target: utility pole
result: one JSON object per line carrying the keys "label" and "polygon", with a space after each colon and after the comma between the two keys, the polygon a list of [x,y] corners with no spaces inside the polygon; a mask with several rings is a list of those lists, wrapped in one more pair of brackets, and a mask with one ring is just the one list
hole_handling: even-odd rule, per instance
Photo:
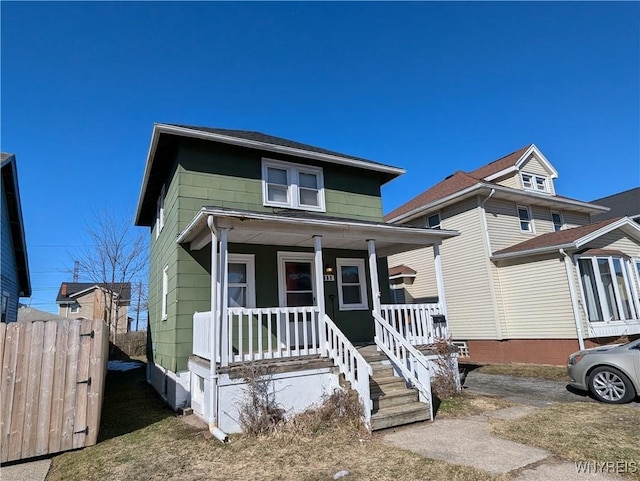
{"label": "utility pole", "polygon": [[79,261],[77,260],[74,261],[73,278],[73,282],[76,283],[78,282],[79,276]]}
{"label": "utility pole", "polygon": [[138,291],[137,298],[136,319],[136,331],[138,331],[139,327],[140,307],[141,302],[142,286],[141,281],[138,281]]}

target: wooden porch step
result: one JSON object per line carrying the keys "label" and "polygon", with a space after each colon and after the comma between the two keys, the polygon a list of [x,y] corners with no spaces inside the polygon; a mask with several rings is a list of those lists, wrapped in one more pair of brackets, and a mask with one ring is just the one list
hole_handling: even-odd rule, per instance
{"label": "wooden porch step", "polygon": [[388,392],[389,393],[376,392],[378,393],[372,391],[371,396],[373,407],[373,413],[392,407],[410,404],[414,404],[419,401],[419,394],[413,389],[404,388]]}
{"label": "wooden porch step", "polygon": [[428,405],[417,402],[414,403],[386,408],[374,413],[371,418],[371,427],[373,431],[389,428],[422,421],[429,420],[430,416]]}
{"label": "wooden porch step", "polygon": [[383,393],[394,390],[399,390],[406,389],[406,382],[403,377],[391,376],[386,377],[380,377],[370,378],[370,389],[372,392],[377,391],[382,391]]}

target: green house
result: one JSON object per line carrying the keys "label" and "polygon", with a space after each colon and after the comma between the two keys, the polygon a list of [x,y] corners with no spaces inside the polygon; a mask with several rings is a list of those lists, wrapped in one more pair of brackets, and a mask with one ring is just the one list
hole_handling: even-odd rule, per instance
{"label": "green house", "polygon": [[[405,172],[399,168],[256,132],[164,124],[155,124],[137,208],[136,225],[150,227],[149,327],[151,342],[148,379],[173,408],[190,406],[214,427],[233,431],[239,429],[234,412],[241,382],[233,371],[245,363],[277,365],[283,385],[296,391],[281,396],[280,402],[294,412],[314,403],[339,384],[339,373],[356,387],[366,405],[371,405],[368,389],[370,366],[355,346],[377,345],[377,352],[385,353],[400,345],[425,345],[434,339],[433,316],[445,313],[443,288],[438,304],[412,306],[413,312],[392,304],[386,256],[432,246],[437,275],[440,263],[438,245],[456,232],[420,227],[393,226],[382,221],[381,186]],[[284,366],[297,360],[294,375]],[[300,368],[301,360],[315,368]],[[399,358],[395,364],[408,364]]]}

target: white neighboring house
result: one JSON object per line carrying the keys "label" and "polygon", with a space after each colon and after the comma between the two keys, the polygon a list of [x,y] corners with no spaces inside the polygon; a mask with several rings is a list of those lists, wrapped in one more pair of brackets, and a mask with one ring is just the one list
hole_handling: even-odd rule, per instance
{"label": "white neighboring house", "polygon": [[[559,174],[537,147],[532,144],[470,172],[458,171],[385,216],[385,221],[398,225],[408,225],[457,230],[462,234],[441,245],[442,267],[450,332],[463,354],[478,362],[523,362],[564,364],[568,354],[581,348],[612,342],[621,336],[636,337],[640,332],[640,226],[627,217],[615,217],[591,224],[592,215],[607,213],[609,208],[557,195],[553,181]],[[423,251],[403,253],[389,257],[390,277],[397,299],[404,297],[407,303],[431,301],[438,296],[431,266],[423,261],[430,256]]]}

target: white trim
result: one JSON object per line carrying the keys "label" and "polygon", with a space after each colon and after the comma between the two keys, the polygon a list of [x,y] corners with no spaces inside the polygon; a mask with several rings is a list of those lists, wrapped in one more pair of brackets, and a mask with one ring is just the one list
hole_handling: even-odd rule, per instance
{"label": "white trim", "polygon": [[[528,172],[520,172],[520,178],[522,187],[524,190],[542,193],[551,193],[550,184],[550,180],[548,177]],[[529,178],[529,182],[530,186],[528,188],[525,184],[525,176]],[[539,181],[543,182],[543,189],[539,188]]]}
{"label": "white trim", "polygon": [[169,266],[165,265],[162,272],[162,286],[161,309],[161,320],[167,320],[168,316],[168,272]]}
{"label": "white trim", "polygon": [[[564,217],[561,210],[550,210],[550,217],[554,232],[556,232],[564,229],[565,227]],[[560,226],[556,231],[556,224],[553,217],[555,213],[556,214],[557,214],[560,221]]]}
{"label": "white trim", "polygon": [[404,278],[416,278],[417,276],[417,274],[396,274],[398,275],[390,276],[387,278],[390,280],[392,280]]}
{"label": "white trim", "polygon": [[[533,220],[530,206],[526,205],[516,204],[516,210],[520,231],[521,233],[530,234],[535,234],[535,228]],[[528,219],[525,221],[520,217],[520,213],[521,209],[526,210]],[[522,222],[528,222],[529,228],[528,230],[522,230]]]}
{"label": "white trim", "polygon": [[[241,307],[256,308],[256,297],[255,274],[255,254],[244,254],[228,253],[228,264],[244,264],[246,268],[246,299],[247,305]],[[228,282],[228,287],[235,287],[235,283]]]}
{"label": "white trim", "polygon": [[[360,258],[336,258],[336,272],[338,292],[339,306],[339,311],[364,310],[368,310],[368,305],[365,260]],[[342,279],[341,267],[345,267],[348,266],[356,266],[358,270],[358,276],[359,280],[358,284],[351,283],[345,284],[352,287],[358,285],[360,289],[361,303],[345,304],[343,297],[343,292],[342,288],[344,287]]]}
{"label": "white trim", "polygon": [[444,282],[444,278],[442,270],[442,264],[439,246],[437,244],[433,246],[434,260],[434,267],[436,278],[437,289],[438,295],[438,302],[441,306],[442,314],[446,316],[447,312],[446,301],[446,294]]}
{"label": "white trim", "polygon": [[76,302],[72,304],[69,304],[69,312],[74,314],[79,312],[80,308],[80,307],[79,303]]}
{"label": "white trim", "polygon": [[[581,350],[585,348],[583,332],[582,331],[582,322],[580,316],[579,307],[574,282],[572,276],[572,259],[562,248],[559,251],[564,258],[565,268],[570,295],[575,326],[576,326],[576,332],[579,344]],[[579,283],[580,279],[578,279]]]}
{"label": "white trim", "polygon": [[311,269],[312,292],[314,301],[312,305],[317,307],[318,301],[316,293],[317,286],[315,281],[316,277],[315,268],[315,257],[314,253],[306,252],[299,252],[277,251],[278,277],[278,289],[279,307],[287,307],[286,296],[286,275],[284,267],[286,261],[310,263]]}
{"label": "white trim", "polygon": [[[441,229],[442,227],[442,219],[440,213],[440,211],[433,213],[425,216],[425,222],[426,228],[433,229]],[[438,221],[434,226],[429,225],[429,219],[433,217],[437,217]]]}
{"label": "white trim", "polygon": [[166,192],[165,185],[163,185],[159,196],[156,202],[156,239],[157,239],[164,226],[165,205],[164,207]]}
{"label": "white trim", "polygon": [[487,181],[491,181],[501,177],[509,173],[519,171],[523,164],[527,161],[531,154],[535,154],[536,158],[542,163],[545,168],[550,174],[551,179],[557,178],[558,174],[556,170],[546,158],[534,144],[531,144],[530,146],[516,162],[511,166],[484,178]]}
{"label": "white trim", "polygon": [[[324,187],[323,170],[321,167],[310,166],[267,158],[263,158],[261,167],[262,171],[262,193],[264,206],[287,208],[318,212],[326,212]],[[269,168],[284,170],[287,176],[287,183],[286,187],[287,197],[287,202],[281,202],[269,200],[268,195],[269,185],[267,181]],[[313,175],[317,178],[317,195],[318,205],[302,204],[300,192],[301,189],[299,179],[301,173]]]}

